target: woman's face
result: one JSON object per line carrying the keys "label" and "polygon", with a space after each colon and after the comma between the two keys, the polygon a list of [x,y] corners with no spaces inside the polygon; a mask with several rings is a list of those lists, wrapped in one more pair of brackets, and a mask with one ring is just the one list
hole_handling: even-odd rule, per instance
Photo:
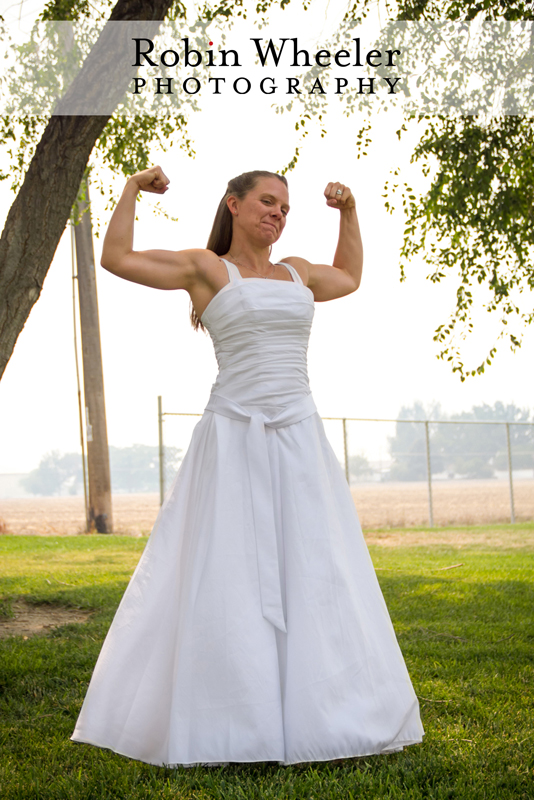
{"label": "woman's face", "polygon": [[279,239],[284,228],[289,207],[288,191],[284,183],[276,178],[265,177],[258,180],[254,188],[250,190],[242,200],[232,196],[228,198],[228,206],[233,216],[235,234],[237,228],[257,245],[262,246],[270,246]]}

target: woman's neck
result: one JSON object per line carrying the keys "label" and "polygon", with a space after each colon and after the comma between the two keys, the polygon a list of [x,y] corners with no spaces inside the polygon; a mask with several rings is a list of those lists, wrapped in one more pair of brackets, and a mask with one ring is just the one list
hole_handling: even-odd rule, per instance
{"label": "woman's neck", "polygon": [[233,239],[227,254],[224,255],[231,260],[235,261],[243,266],[248,266],[255,270],[267,269],[270,264],[270,247],[266,247],[256,248],[252,245],[248,243],[236,241]]}

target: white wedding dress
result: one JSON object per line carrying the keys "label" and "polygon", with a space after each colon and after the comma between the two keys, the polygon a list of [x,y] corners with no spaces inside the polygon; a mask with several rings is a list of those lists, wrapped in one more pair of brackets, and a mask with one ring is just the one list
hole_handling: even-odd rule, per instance
{"label": "white wedding dress", "polygon": [[313,295],[290,265],[291,280],[242,279],[237,267],[226,261],[230,280],[210,302],[201,319],[213,339],[219,370],[205,413],[197,425],[188,451],[162,506],[148,542],[113,621],[99,657],[72,739],[106,748],[155,765],[271,761],[287,764],[386,753],[422,741],[423,732],[418,704],[373,567],[344,474],[328,442],[310,392],[307,371],[307,347],[314,311]]}

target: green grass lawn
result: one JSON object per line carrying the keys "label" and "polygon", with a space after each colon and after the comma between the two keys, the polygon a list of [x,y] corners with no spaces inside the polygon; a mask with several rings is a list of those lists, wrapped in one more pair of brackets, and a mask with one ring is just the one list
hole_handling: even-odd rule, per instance
{"label": "green grass lawn", "polygon": [[[107,536],[49,537],[0,536],[0,614],[10,615],[10,600],[21,597],[39,604],[58,604],[95,610],[88,623],[67,625],[48,633],[27,638],[13,637],[0,641],[0,717],[1,723],[0,797],[4,800],[108,800],[145,800],[149,798],[244,800],[259,798],[317,800],[362,798],[500,800],[534,799],[534,550],[530,544],[533,525],[508,526],[513,547],[482,544],[385,547],[369,547],[420,704],[426,734],[422,743],[390,755],[281,767],[275,764],[238,765],[221,768],[164,769],[150,766],[89,746],[69,741],[97,655],[115,609],[147,540]],[[507,526],[498,526],[505,541]],[[462,562],[461,568],[441,569]]]}

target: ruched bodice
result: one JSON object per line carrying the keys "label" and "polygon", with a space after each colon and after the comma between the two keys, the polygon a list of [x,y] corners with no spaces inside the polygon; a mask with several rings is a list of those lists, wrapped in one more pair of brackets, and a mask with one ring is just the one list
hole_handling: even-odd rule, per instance
{"label": "ruched bodice", "polygon": [[266,413],[271,414],[309,394],[310,390],[307,369],[307,349],[314,312],[313,293],[303,284],[294,267],[285,264],[294,280],[290,281],[257,278],[243,279],[235,265],[223,259],[229,272],[229,282],[213,297],[202,316],[202,321],[212,337],[219,371],[211,392],[227,397],[244,406],[261,407]]}

